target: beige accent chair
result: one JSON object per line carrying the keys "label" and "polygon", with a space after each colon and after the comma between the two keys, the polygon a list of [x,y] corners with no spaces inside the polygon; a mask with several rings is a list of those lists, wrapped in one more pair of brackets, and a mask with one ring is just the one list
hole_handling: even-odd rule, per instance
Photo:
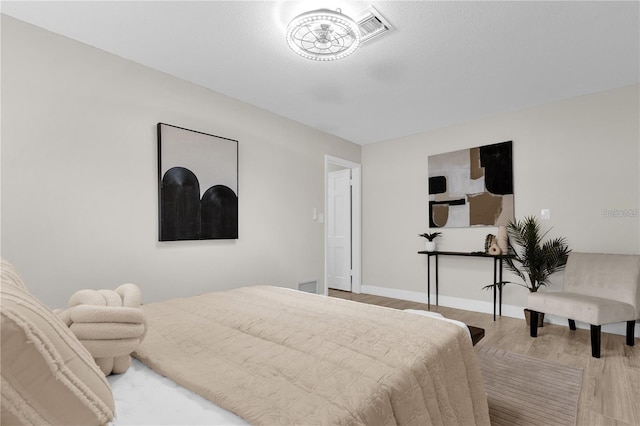
{"label": "beige accent chair", "polygon": [[635,321],[640,319],[640,255],[585,253],[572,252],[569,256],[564,275],[563,292],[537,292],[528,294],[527,308],[531,310],[530,333],[531,337],[537,337],[538,312],[569,318],[569,326],[572,331],[576,329],[575,320],[590,324],[592,353],[593,357],[600,358],[601,335],[601,325],[626,321],[626,345],[634,346]]}

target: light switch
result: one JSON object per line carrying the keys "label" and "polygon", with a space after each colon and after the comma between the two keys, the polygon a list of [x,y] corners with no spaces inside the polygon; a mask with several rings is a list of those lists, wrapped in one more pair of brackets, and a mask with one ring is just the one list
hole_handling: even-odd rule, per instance
{"label": "light switch", "polygon": [[548,209],[542,209],[541,212],[541,219],[544,220],[550,220],[550,210]]}

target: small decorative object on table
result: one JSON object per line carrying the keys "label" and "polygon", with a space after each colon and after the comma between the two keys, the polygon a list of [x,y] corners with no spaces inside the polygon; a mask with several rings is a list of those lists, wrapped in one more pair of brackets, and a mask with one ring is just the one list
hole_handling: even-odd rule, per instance
{"label": "small decorative object on table", "polygon": [[429,251],[436,251],[436,242],[433,240],[437,237],[442,235],[441,232],[435,232],[431,233],[423,233],[418,235],[427,239],[426,244],[426,250]]}
{"label": "small decorative object on table", "polygon": [[490,247],[495,244],[496,244],[496,236],[492,234],[488,234],[485,239],[484,250],[485,253],[489,254],[490,252]]}
{"label": "small decorative object on table", "polygon": [[500,255],[501,253],[501,251],[497,244],[493,243],[489,248],[488,253],[489,254],[493,256]]}
{"label": "small decorative object on table", "polygon": [[506,226],[499,226],[498,229],[497,244],[501,250],[501,254],[505,255],[507,254],[509,249],[508,242],[508,237],[507,230]]}

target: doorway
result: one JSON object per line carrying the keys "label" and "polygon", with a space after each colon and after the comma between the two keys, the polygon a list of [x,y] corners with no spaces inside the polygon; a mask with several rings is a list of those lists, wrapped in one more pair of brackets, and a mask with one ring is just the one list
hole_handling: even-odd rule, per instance
{"label": "doorway", "polygon": [[360,294],[361,288],[361,168],[360,164],[327,155],[325,159],[325,281],[325,295],[328,295],[329,287]]}

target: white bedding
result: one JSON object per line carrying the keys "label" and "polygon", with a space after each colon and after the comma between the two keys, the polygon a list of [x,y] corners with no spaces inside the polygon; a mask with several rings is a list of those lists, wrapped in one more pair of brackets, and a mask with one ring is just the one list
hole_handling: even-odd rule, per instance
{"label": "white bedding", "polygon": [[473,340],[469,329],[466,324],[460,321],[455,320],[444,317],[442,314],[435,312],[420,310],[408,309],[403,310],[405,311],[414,314],[426,316],[438,319],[455,324],[465,330],[470,340]]}
{"label": "white bedding", "polygon": [[249,425],[246,421],[232,413],[221,408],[208,400],[162,376],[152,370],[137,359],[133,359],[131,366],[124,374],[108,376],[108,380],[112,388],[115,404],[116,413],[113,426],[131,425]]}
{"label": "white bedding", "polygon": [[[216,405],[212,402],[181,386],[169,379],[155,372],[137,359],[132,359],[131,367],[124,374],[107,376],[112,389],[115,403],[116,413],[112,426],[139,425],[249,425],[246,421],[232,413]],[[455,323],[469,332],[466,325],[458,321],[448,319],[436,313],[414,310],[405,310],[410,313],[429,316]]]}

